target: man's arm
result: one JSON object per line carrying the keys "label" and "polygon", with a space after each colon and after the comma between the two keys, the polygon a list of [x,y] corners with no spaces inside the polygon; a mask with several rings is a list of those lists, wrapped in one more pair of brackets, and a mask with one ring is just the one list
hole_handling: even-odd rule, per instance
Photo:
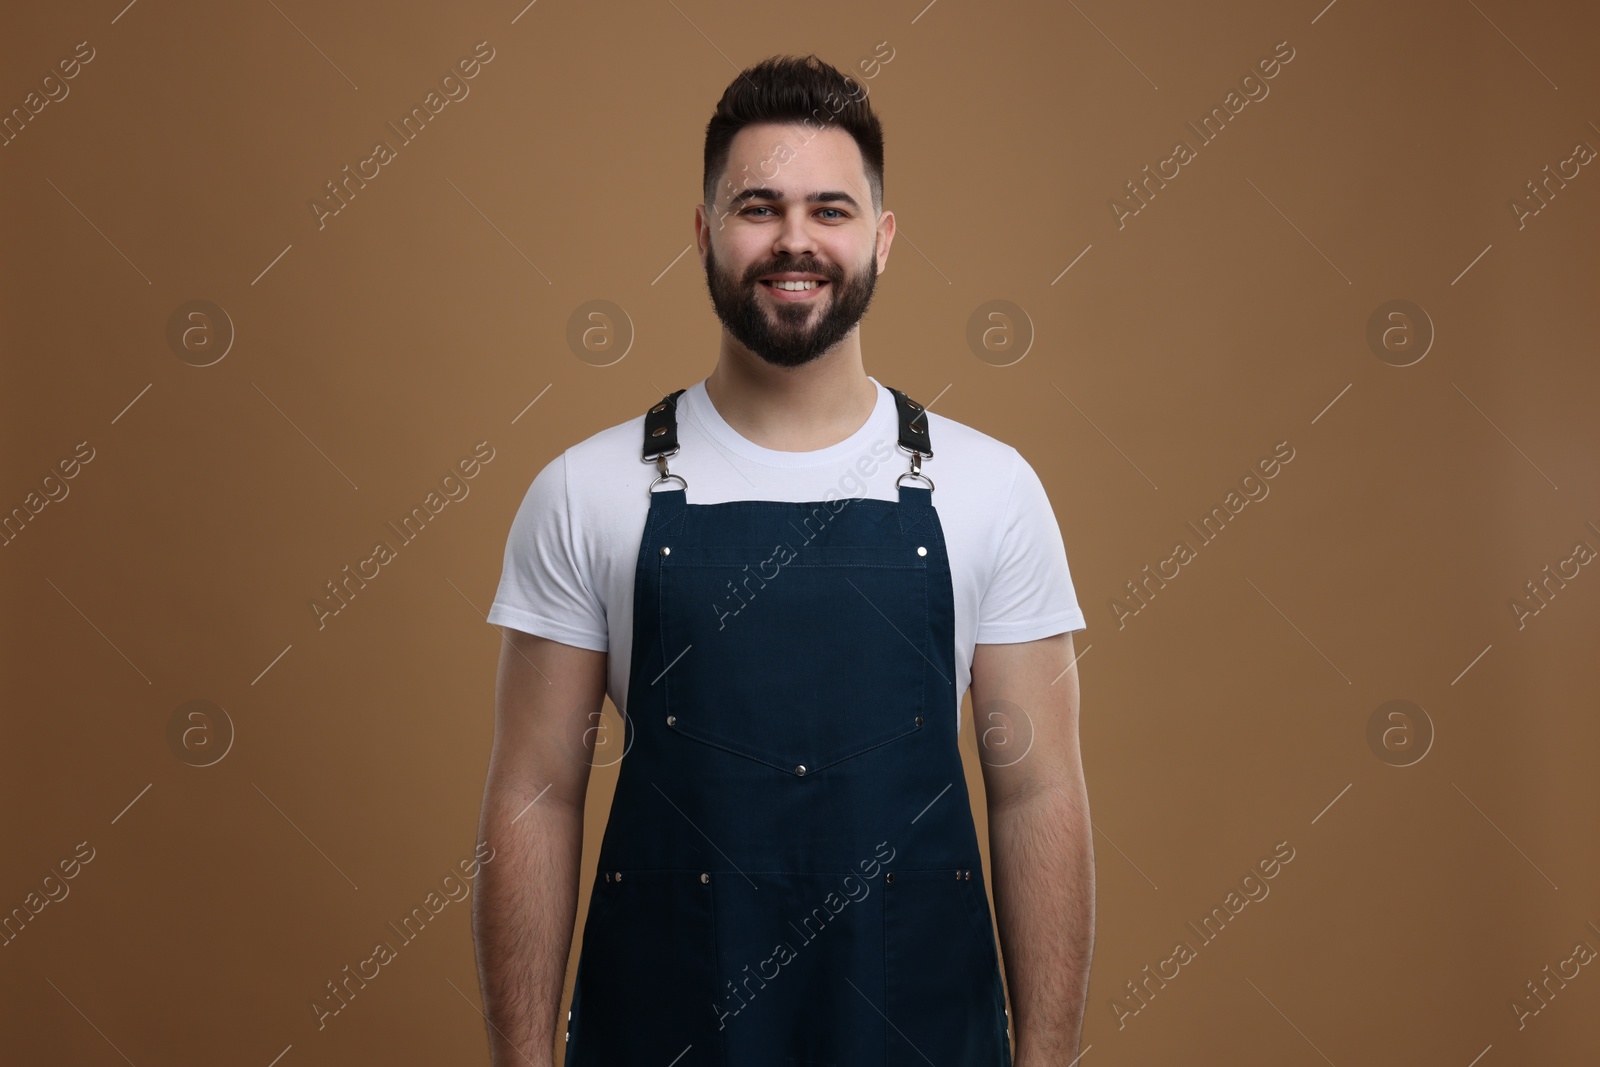
{"label": "man's arm", "polygon": [[591,763],[592,737],[604,699],[607,654],[563,644],[507,627],[504,631],[496,685],[494,739],[485,788],[479,838],[495,847],[494,862],[481,867],[473,905],[473,927],[493,1067],[551,1066],[564,979],[575,921],[583,834],[583,810]]}
{"label": "man's arm", "polygon": [[986,794],[994,901],[1015,1033],[1015,1067],[1066,1067],[1078,1057],[1094,933],[1094,887],[1091,827],[1078,735],[1079,681],[1071,632],[1029,642],[976,645],[970,692]]}

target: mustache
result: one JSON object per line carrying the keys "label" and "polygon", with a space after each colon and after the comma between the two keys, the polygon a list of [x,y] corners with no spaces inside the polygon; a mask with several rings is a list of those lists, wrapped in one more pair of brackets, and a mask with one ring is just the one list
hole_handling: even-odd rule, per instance
{"label": "mustache", "polygon": [[820,275],[830,281],[837,282],[843,275],[843,270],[836,265],[830,266],[812,261],[802,261],[791,263],[771,263],[758,266],[747,271],[745,282],[752,284],[765,275],[786,272],[807,273]]}

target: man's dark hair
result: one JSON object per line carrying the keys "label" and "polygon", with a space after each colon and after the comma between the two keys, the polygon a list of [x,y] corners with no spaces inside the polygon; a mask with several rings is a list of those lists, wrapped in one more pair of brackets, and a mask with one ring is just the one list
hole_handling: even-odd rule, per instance
{"label": "man's dark hair", "polygon": [[[718,184],[727,166],[731,143],[741,128],[758,123],[803,124],[813,133],[827,128],[839,128],[854,138],[862,157],[875,213],[882,212],[884,155],[881,123],[868,102],[865,86],[812,54],[803,57],[774,56],[742,71],[726,88],[706,129],[703,184],[705,204],[708,212],[716,201]],[[761,176],[746,180],[746,185],[760,184]]]}

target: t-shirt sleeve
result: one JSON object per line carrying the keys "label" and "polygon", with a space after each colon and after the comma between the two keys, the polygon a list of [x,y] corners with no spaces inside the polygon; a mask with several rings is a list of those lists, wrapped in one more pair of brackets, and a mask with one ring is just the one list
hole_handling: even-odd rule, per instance
{"label": "t-shirt sleeve", "polygon": [[593,592],[589,563],[574,540],[565,452],[546,465],[532,482],[513,520],[504,551],[502,576],[486,621],[587,649],[607,652],[609,635],[603,603]]}
{"label": "t-shirt sleeve", "polygon": [[1015,454],[1013,482],[1000,528],[1000,540],[993,573],[980,602],[976,643],[1014,643],[1034,640],[1087,627],[1077,599],[1059,526],[1043,485],[1035,471],[1020,454]]}

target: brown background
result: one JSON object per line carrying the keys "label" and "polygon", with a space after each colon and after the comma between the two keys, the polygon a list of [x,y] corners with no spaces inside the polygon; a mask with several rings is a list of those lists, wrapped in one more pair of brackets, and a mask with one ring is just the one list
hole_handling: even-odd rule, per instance
{"label": "brown background", "polygon": [[[1595,290],[1600,176],[1591,163],[1520,227],[1509,202],[1581,142],[1600,146],[1593,9],[1557,3],[1114,5],[599,3],[348,4],[112,2],[9,11],[0,41],[0,108],[16,108],[81,40],[95,56],[0,154],[5,265],[2,508],[20,507],[84,440],[95,456],[0,554],[5,603],[2,910],[20,907],[81,841],[95,856],[0,954],[5,1060],[45,1064],[485,1062],[467,900],[452,904],[320,1032],[311,1004],[472,851],[490,740],[498,630],[485,624],[510,520],[532,476],[563,448],[709,372],[718,333],[690,242],[705,121],[736,69],[775,52],[814,52],[863,79],[887,125],[887,199],[901,230],[862,337],[870,374],[1018,447],[1042,475],[1058,514],[1089,628],[1077,635],[1100,908],[1083,1064],[1576,1064],[1596,1061],[1600,973],[1590,964],[1519,1030],[1510,1002],[1582,942],[1600,949],[1596,704],[1600,574],[1587,565],[1520,628],[1510,601],[1582,542],[1600,549]],[[309,604],[482,440],[495,450],[470,489],[321,630]],[[321,229],[308,204],[482,40],[495,50],[469,88]],[[1109,604],[1283,440],[1296,451],[1269,488],[1123,627]],[[1113,1003],[1281,840],[1296,857],[1177,977],[1120,1027]],[[1437,334],[1418,363],[1367,344],[1368,319],[1393,298],[1416,302]],[[1188,130],[1283,40],[1295,55],[1212,144]],[[1198,157],[1120,229],[1107,203],[1183,137]],[[611,350],[569,347],[568,320],[595,298],[622,308]],[[1410,752],[1368,745],[1368,720],[1391,699],[1414,702]],[[231,321],[231,347],[218,320],[172,347],[168,321],[189,300],[213,301]],[[1019,307],[998,350],[968,345],[971,318],[997,298]],[[595,772],[588,872],[615,774]],[[188,700],[220,707],[183,740],[170,727]],[[981,781],[969,733],[969,781],[981,820]]]}

